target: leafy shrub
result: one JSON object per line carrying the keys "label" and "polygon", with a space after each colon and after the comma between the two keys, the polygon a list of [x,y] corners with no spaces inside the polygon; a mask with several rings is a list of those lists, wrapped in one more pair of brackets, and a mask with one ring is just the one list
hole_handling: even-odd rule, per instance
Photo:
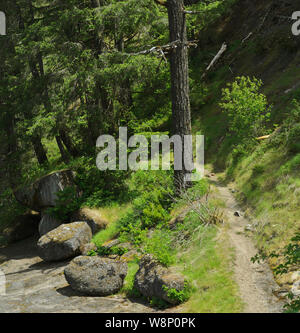
{"label": "leafy shrub", "polygon": [[0,231],[6,228],[13,221],[15,217],[25,212],[25,208],[18,203],[15,198],[13,194],[12,190],[8,189],[0,194],[0,206],[1,216],[0,227]]}
{"label": "leafy shrub", "polygon": [[178,291],[174,288],[168,288],[167,286],[163,286],[164,291],[168,292],[167,293],[167,296],[177,304],[181,304],[185,302],[190,298],[193,291],[193,289],[190,284],[191,283],[185,282],[184,289],[180,291]]}
{"label": "leafy shrub", "polygon": [[300,154],[297,154],[290,160],[286,163],[280,167],[280,173],[283,174],[287,174],[291,172],[299,169],[300,167]]}
{"label": "leafy shrub", "polygon": [[163,265],[167,267],[175,263],[175,255],[176,253],[173,245],[171,231],[167,229],[159,229],[154,231],[151,237],[145,239],[144,251],[148,253],[153,254],[155,258]]}
{"label": "leafy shrub", "polygon": [[112,201],[125,201],[129,199],[125,197],[128,191],[125,181],[128,175],[128,173],[124,171],[109,171],[111,170],[101,171],[97,168],[94,158],[83,157],[73,162],[72,168],[76,173],[75,181],[81,192],[83,193],[82,204],[88,207],[98,207]]}
{"label": "leafy shrub", "polygon": [[119,220],[119,227],[121,234],[121,238],[129,241],[137,245],[144,241],[146,232],[145,231],[149,228],[164,225],[169,221],[170,217],[169,211],[172,203],[172,192],[173,194],[172,181],[169,172],[139,171],[133,174],[129,182],[129,188],[134,192],[136,197],[133,202],[133,206],[125,216]]}
{"label": "leafy shrub", "polygon": [[[75,182],[77,189],[74,187],[70,187],[58,193],[58,197],[56,202],[56,206],[48,209],[48,213],[53,216],[64,221],[68,220],[73,212],[84,206],[92,208],[102,206],[113,201],[116,202],[120,202],[129,200],[130,194],[125,182],[127,174],[120,171],[108,171],[104,172],[99,170],[96,165],[94,158],[81,157],[81,158],[72,161],[69,167],[76,172]],[[77,191],[81,193],[79,198]]]}
{"label": "leafy shrub", "polygon": [[288,150],[293,153],[299,153],[300,151],[300,123],[297,123],[291,128],[288,134],[287,143]]}
{"label": "leafy shrub", "polygon": [[252,172],[252,176],[256,176],[260,175],[264,173],[265,169],[264,165],[258,165],[260,164],[256,165],[253,168]]}
{"label": "leafy shrub", "polygon": [[71,186],[64,189],[64,190],[57,193],[56,205],[53,207],[47,209],[47,213],[52,216],[60,220],[64,221],[68,221],[70,218],[72,213],[80,208],[80,207],[82,200],[83,199],[79,198],[78,193],[76,188],[77,187]]}
{"label": "leafy shrub", "polygon": [[265,123],[269,118],[270,116],[269,108],[268,110],[266,96],[260,93],[259,90],[262,85],[262,81],[255,78],[251,79],[248,77],[241,76],[243,77],[237,77],[235,82],[228,84],[228,87],[222,90],[222,99],[220,106],[227,115],[229,119],[229,129],[238,139],[256,136],[263,132]]}

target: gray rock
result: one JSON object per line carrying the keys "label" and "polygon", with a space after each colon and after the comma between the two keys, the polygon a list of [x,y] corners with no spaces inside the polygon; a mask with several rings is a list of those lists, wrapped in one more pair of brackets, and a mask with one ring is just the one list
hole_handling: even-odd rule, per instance
{"label": "gray rock", "polygon": [[114,239],[109,241],[108,241],[103,244],[102,243],[102,247],[107,248],[105,249],[109,249],[120,244],[120,241],[118,239]]}
{"label": "gray rock", "polygon": [[185,283],[184,277],[182,275],[175,273],[168,269],[160,265],[157,261],[153,259],[153,256],[148,254],[141,259],[138,272],[136,274],[134,284],[135,288],[143,295],[149,298],[156,297],[165,301],[171,304],[177,304],[176,300],[169,298],[166,290],[162,287],[165,286],[169,289],[176,289],[177,291],[181,291],[184,289]]}
{"label": "gray rock", "polygon": [[137,258],[141,258],[142,255],[136,250],[135,249],[131,249],[131,250],[127,252],[120,257],[120,261],[127,262],[129,262],[135,260]]}
{"label": "gray rock", "polygon": [[43,177],[32,184],[22,188],[15,191],[14,192],[16,199],[19,203],[36,211],[40,212],[47,207],[51,207],[55,206],[55,202],[57,198],[57,193],[61,191],[70,186],[74,186],[73,173],[71,170],[64,170],[55,172]]}
{"label": "gray rock", "polygon": [[61,225],[62,223],[62,222],[49,215],[46,213],[42,213],[42,218],[39,224],[39,232],[40,236],[42,236],[55,229]]}
{"label": "gray rock", "polygon": [[121,243],[117,245],[118,248],[128,250],[129,252],[129,250],[133,249],[133,245],[131,243],[127,242],[125,243]]}
{"label": "gray rock", "polygon": [[84,222],[74,222],[76,223],[63,224],[57,228],[51,231],[40,238],[37,245],[38,251],[39,256],[45,261],[55,261],[64,260],[75,256],[81,254],[80,250],[83,245],[90,242],[92,235],[90,227]]}
{"label": "gray rock", "polygon": [[247,224],[244,229],[246,230],[244,231],[253,231],[253,226],[251,224]]}
{"label": "gray rock", "polygon": [[117,292],[122,288],[124,279],[127,274],[127,264],[114,260],[97,256],[90,257],[86,256],[80,256],[73,259],[69,265],[65,269],[64,273],[67,281],[73,290],[77,291],[90,296],[105,296],[113,294]]}

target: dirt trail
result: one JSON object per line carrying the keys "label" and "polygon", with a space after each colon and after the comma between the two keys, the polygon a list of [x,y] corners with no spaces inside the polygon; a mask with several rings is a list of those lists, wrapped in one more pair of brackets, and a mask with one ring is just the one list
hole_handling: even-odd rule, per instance
{"label": "dirt trail", "polygon": [[245,313],[275,313],[282,312],[283,303],[272,293],[279,288],[275,281],[272,273],[267,263],[252,263],[251,258],[257,254],[257,250],[253,244],[250,237],[246,237],[245,228],[250,222],[242,216],[235,216],[234,212],[240,212],[240,208],[231,191],[225,186],[218,182],[216,175],[210,173],[209,179],[212,184],[217,187],[216,197],[225,202],[224,213],[229,224],[228,233],[232,246],[235,250],[235,256],[234,269],[235,279],[239,286],[241,298],[245,305],[244,310]]}
{"label": "dirt trail", "polygon": [[6,282],[6,296],[0,291],[0,313],[79,313],[131,313],[140,312],[144,313],[155,312],[155,310],[146,305],[132,301],[120,295],[116,295],[109,297],[87,297],[80,295],[72,290],[68,285],[63,274],[64,269],[68,263],[68,261],[57,263],[47,263],[42,261],[37,255],[36,246],[37,239],[30,239],[13,244],[5,248],[0,249],[0,272],[5,272]]}

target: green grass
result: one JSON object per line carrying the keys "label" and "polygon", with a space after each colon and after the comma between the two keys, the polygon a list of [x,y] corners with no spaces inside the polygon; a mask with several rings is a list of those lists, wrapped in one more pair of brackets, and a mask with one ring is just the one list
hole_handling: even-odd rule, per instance
{"label": "green grass", "polygon": [[119,231],[117,221],[129,210],[130,206],[130,204],[121,205],[116,204],[105,207],[98,208],[98,209],[100,213],[109,223],[106,229],[102,230],[95,235],[94,236],[92,240],[92,241],[95,245],[100,246],[105,242],[114,238],[117,236]]}
{"label": "green grass", "polygon": [[188,313],[237,313],[242,311],[242,304],[238,294],[238,288],[233,278],[233,273],[231,269],[231,264],[233,253],[228,244],[227,240],[223,237],[215,238],[221,231],[214,227],[210,227],[202,230],[201,235],[203,240],[199,241],[196,237],[184,254],[180,256],[177,268],[191,281],[194,288],[194,292],[189,300],[183,306],[182,311]]}
{"label": "green grass", "polygon": [[[269,147],[266,143],[262,143],[249,155],[241,159],[236,166],[232,176],[235,182],[235,186],[240,192],[238,197],[244,205],[244,209],[248,211],[254,218],[256,229],[254,237],[258,248],[267,254],[273,251],[280,252],[288,243],[295,233],[300,227],[300,208],[299,204],[300,196],[300,180],[299,159],[298,155],[290,156],[282,149]],[[270,260],[272,266],[278,265],[278,258],[274,258]],[[285,278],[283,275],[278,281]]]}
{"label": "green grass", "polygon": [[126,277],[125,277],[123,286],[121,290],[120,289],[120,293],[123,293],[130,297],[135,296],[137,296],[135,292],[134,291],[134,282],[135,276],[139,268],[138,260],[135,260],[128,263],[128,272]]}

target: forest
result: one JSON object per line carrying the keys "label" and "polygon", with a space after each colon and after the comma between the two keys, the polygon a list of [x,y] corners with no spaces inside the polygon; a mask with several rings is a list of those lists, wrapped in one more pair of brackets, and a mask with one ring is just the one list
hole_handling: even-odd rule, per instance
{"label": "forest", "polygon": [[[46,312],[34,299],[48,300],[50,312],[62,312],[66,309],[77,312],[102,312],[137,312],[168,311],[193,313],[300,312],[300,35],[300,7],[296,0],[31,0],[0,0],[0,10],[5,16],[5,34],[0,23],[0,280],[1,295],[1,272],[18,272],[21,264],[30,267],[40,262],[62,273],[62,277],[38,268],[39,281],[35,287],[27,287],[30,273],[22,272],[13,277],[7,276],[6,291],[0,299],[0,312]],[[128,138],[134,135],[143,136],[147,142],[146,156],[150,156],[153,136],[171,137],[204,136],[205,174],[197,181],[187,181],[193,172],[184,162],[181,168],[176,167],[176,156],[185,159],[188,152],[197,157],[195,149],[184,145],[178,154],[174,141],[170,146],[171,165],[169,169],[150,170],[151,161],[135,170],[123,168],[100,170],[96,162],[103,145],[98,144],[101,137],[115,138],[117,148],[121,150],[120,128],[126,128]],[[116,159],[116,165],[123,165],[134,146],[128,146]],[[127,303],[111,308],[109,295],[113,295]],[[25,308],[20,305],[25,294],[31,296]],[[80,306],[79,294],[90,296]],[[104,276],[102,284],[93,280],[95,275]],[[18,292],[12,287],[15,283],[22,286]],[[111,268],[115,272],[113,278],[108,278]],[[67,299],[75,300],[70,306]]]}

